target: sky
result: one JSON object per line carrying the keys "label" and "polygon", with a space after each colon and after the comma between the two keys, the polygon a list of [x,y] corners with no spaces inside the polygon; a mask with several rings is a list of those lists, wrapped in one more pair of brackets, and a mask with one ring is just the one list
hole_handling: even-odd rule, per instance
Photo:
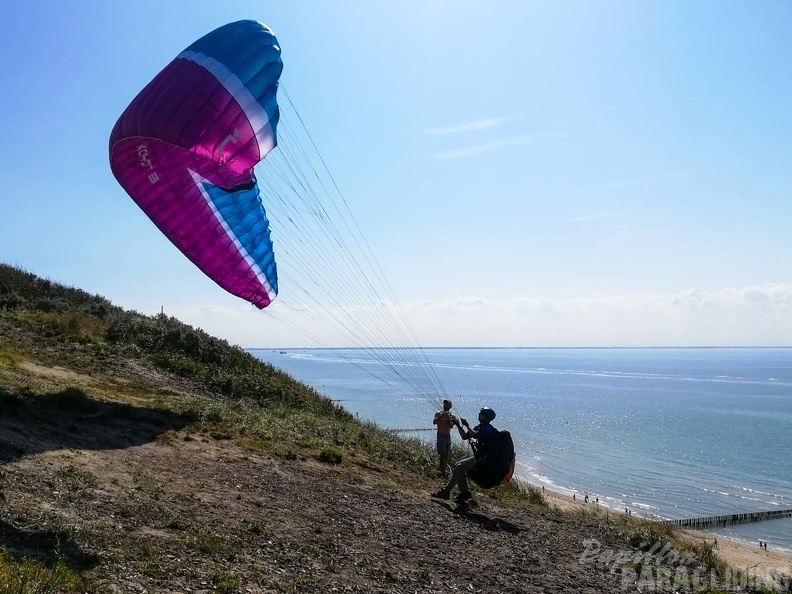
{"label": "sky", "polygon": [[115,181],[108,164],[108,136],[118,116],[146,83],[191,42],[220,25],[247,17],[265,22],[278,35],[284,63],[283,81],[423,346],[589,346],[792,345],[792,37],[792,3],[776,0],[546,2],[439,0],[240,1],[146,0],[135,2],[29,0],[0,7],[0,184],[4,190],[0,230],[0,261],[105,297],[120,306],[148,314],[165,312],[243,347],[314,346],[303,337],[213,284],[167,241]]}

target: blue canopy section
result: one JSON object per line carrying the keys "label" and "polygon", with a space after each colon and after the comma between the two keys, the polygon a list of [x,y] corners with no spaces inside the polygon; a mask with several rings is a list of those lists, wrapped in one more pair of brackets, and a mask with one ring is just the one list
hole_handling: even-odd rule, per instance
{"label": "blue canopy section", "polygon": [[[213,58],[224,65],[231,72],[237,76],[266,111],[274,128],[277,123],[279,115],[276,98],[277,84],[283,68],[277,38],[267,26],[255,20],[241,20],[221,27],[209,33],[189,46],[185,51],[197,52]],[[261,41],[262,35],[270,37],[271,43],[262,46]],[[250,43],[251,39],[255,39],[257,43]]]}
{"label": "blue canopy section", "polygon": [[270,235],[269,222],[259,194],[258,184],[254,182],[248,186],[230,191],[214,185],[207,181],[201,183],[205,194],[209,199],[218,218],[229,235],[237,244],[237,248],[258,267],[275,293],[278,293],[277,278],[277,268],[274,257],[273,244]]}

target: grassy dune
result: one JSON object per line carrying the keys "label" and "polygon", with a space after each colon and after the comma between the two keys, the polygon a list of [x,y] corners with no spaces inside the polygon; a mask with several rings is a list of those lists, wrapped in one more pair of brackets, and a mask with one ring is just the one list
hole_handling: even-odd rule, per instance
{"label": "grassy dune", "polygon": [[[633,592],[642,576],[658,591],[737,591],[774,591],[728,568],[709,546],[685,541],[664,527],[596,510],[568,514],[547,503],[539,491],[517,483],[478,495],[472,505],[455,507],[426,496],[437,486],[434,451],[419,440],[404,438],[358,419],[308,386],[230,344],[166,316],[146,316],[118,308],[104,298],[40,278],[18,268],[0,266],[0,593],[103,592],[417,592],[474,591]],[[679,560],[653,554],[666,545],[686,556],[686,572],[679,572]],[[585,560],[591,542],[622,556]],[[779,580],[775,591],[787,591],[790,584]]]}

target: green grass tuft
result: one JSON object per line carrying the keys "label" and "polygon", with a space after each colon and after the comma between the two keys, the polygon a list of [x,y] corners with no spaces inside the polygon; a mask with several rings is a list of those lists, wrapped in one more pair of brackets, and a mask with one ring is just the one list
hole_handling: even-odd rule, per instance
{"label": "green grass tuft", "polygon": [[341,451],[337,448],[333,446],[326,446],[322,448],[317,457],[318,460],[325,463],[335,465],[341,464],[343,459],[343,455]]}
{"label": "green grass tuft", "polygon": [[66,566],[62,558],[58,557],[52,566],[47,566],[41,563],[26,559],[16,560],[5,547],[0,550],[0,594],[51,594],[66,592],[80,592],[84,584],[82,578]]}
{"label": "green grass tuft", "polygon": [[221,594],[237,594],[240,590],[240,584],[238,580],[226,570],[222,568],[218,568],[214,573],[211,579],[215,590]]}
{"label": "green grass tuft", "polygon": [[505,485],[500,485],[486,492],[491,498],[521,502],[531,505],[546,507],[548,503],[541,489],[518,480],[514,479]]}
{"label": "green grass tuft", "polygon": [[16,367],[18,362],[16,357],[12,354],[6,351],[0,351],[0,365],[2,365],[13,368]]}

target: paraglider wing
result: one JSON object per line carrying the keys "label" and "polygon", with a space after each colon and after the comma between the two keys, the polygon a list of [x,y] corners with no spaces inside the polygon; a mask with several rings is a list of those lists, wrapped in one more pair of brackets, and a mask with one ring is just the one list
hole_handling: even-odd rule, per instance
{"label": "paraglider wing", "polygon": [[225,25],[196,41],[181,53],[138,94],[119,118],[110,136],[110,163],[114,176],[143,211],[180,251],[221,287],[261,308],[266,307],[277,295],[277,273],[267,218],[252,168],[276,146],[276,129],[279,117],[276,93],[282,66],[279,47],[273,33],[262,23],[246,20]]}

